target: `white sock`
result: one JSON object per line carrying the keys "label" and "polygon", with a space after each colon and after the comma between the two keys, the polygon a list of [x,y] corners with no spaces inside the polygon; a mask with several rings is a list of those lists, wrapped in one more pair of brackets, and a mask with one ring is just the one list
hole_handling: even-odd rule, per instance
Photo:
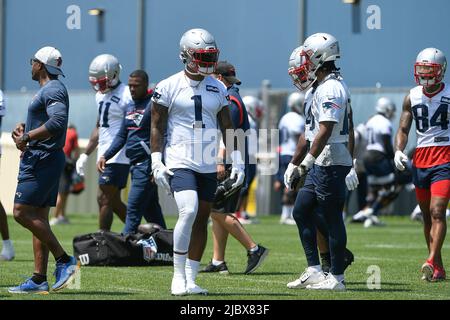
{"label": "white sock", "polygon": [[259,248],[259,247],[257,244],[256,246],[250,249],[249,251],[252,253],[256,252]]}
{"label": "white sock", "polygon": [[212,264],[215,266],[217,266],[223,263],[225,261],[221,261],[213,259],[212,260]]}
{"label": "white sock", "polygon": [[291,205],[287,205],[286,208],[287,206],[288,213],[288,217],[289,219],[293,219],[293,207],[295,206]]}
{"label": "white sock", "polygon": [[186,264],[185,271],[186,277],[187,287],[190,287],[195,286],[195,282],[197,275],[199,271],[200,261],[190,260],[192,259],[186,259]]}
{"label": "white sock", "polygon": [[174,278],[185,280],[186,278],[185,270],[186,266],[187,254],[180,254],[174,253],[173,256],[174,274]]}
{"label": "white sock", "polygon": [[13,248],[11,240],[7,239],[9,240],[3,240],[3,248],[10,249],[12,249]]}
{"label": "white sock", "polygon": [[339,274],[341,275],[333,275],[333,276],[336,280],[336,281],[340,282],[344,281],[344,274]]}
{"label": "white sock", "polygon": [[322,268],[321,265],[317,265],[313,266],[309,266],[308,268],[308,271],[318,272],[322,272]]}
{"label": "white sock", "polygon": [[284,220],[288,218],[289,218],[290,213],[289,210],[289,206],[283,205],[282,208],[282,212],[281,219]]}

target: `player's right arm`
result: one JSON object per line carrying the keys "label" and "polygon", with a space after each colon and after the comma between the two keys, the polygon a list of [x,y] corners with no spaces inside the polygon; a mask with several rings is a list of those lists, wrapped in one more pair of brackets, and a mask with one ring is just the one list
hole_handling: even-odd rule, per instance
{"label": "player's right arm", "polygon": [[150,141],[151,153],[151,159],[152,173],[156,183],[166,191],[168,195],[171,195],[171,191],[167,177],[167,175],[173,175],[173,172],[166,167],[162,161],[162,154],[164,143],[164,136],[166,132],[168,119],[168,108],[154,101],[152,102],[151,119]]}
{"label": "player's right arm", "polygon": [[94,128],[92,132],[87,146],[85,152],[80,155],[76,163],[76,170],[79,175],[84,176],[85,174],[85,167],[87,163],[88,156],[95,150],[98,144],[99,134],[99,119],[97,119],[96,127]]}
{"label": "player's right arm", "polygon": [[168,112],[168,108],[161,105],[157,103],[153,102],[151,113],[151,122],[150,141],[151,151],[152,153],[157,152],[162,152],[163,150],[164,136],[167,128]]}
{"label": "player's right arm", "polygon": [[91,134],[87,147],[86,146],[85,154],[89,156],[97,147],[98,146],[99,134],[99,120],[97,119],[96,127],[95,127],[91,133]]}
{"label": "player's right arm", "polygon": [[408,137],[412,122],[413,117],[412,113],[410,95],[409,97],[409,93],[405,98],[403,102],[402,113],[400,119],[399,127],[396,136],[396,150],[394,160],[396,167],[400,170],[405,170],[404,163],[409,159],[403,152],[406,146],[408,141]]}

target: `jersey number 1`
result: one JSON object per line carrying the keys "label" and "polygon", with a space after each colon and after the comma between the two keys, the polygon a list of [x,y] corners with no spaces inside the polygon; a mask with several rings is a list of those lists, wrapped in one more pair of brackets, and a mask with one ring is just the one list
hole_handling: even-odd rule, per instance
{"label": "jersey number 1", "polygon": [[203,124],[202,117],[202,99],[201,95],[195,95],[190,98],[193,100],[194,100],[195,114],[195,121],[193,125],[193,128],[196,129],[201,128],[205,128],[205,125]]}
{"label": "jersey number 1", "polygon": [[[103,100],[102,102],[101,100],[99,103],[99,118],[100,126],[103,127],[109,127],[108,120],[108,115],[111,102],[107,102],[104,104]],[[103,104],[105,105],[105,109],[104,108],[103,116],[102,114]]]}

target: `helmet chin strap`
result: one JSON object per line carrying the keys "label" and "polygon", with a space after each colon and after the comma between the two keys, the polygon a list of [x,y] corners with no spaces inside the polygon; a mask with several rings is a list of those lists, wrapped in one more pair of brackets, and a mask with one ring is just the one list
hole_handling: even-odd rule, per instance
{"label": "helmet chin strap", "polygon": [[190,71],[187,67],[187,65],[185,65],[185,72],[189,73],[188,74],[196,76],[197,75],[202,75],[198,72],[194,72]]}

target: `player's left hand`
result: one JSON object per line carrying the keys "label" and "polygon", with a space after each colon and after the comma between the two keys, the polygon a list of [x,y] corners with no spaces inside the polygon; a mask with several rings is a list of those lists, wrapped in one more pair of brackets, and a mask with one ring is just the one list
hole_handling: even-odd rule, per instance
{"label": "player's left hand", "polygon": [[[345,179],[346,185],[349,191],[355,190],[359,183],[359,181],[356,172],[354,167],[353,166]],[[356,161],[355,159],[354,162]]]}
{"label": "player's left hand", "polygon": [[21,151],[25,151],[26,147],[28,142],[26,142],[22,139],[23,135],[22,135],[15,137],[16,148]]}
{"label": "player's left hand", "polygon": [[236,182],[232,185],[232,188],[236,188],[243,184],[245,179],[244,162],[243,162],[241,154],[239,150],[236,150],[231,153],[232,164],[232,168],[230,176],[231,180],[236,178]]}

